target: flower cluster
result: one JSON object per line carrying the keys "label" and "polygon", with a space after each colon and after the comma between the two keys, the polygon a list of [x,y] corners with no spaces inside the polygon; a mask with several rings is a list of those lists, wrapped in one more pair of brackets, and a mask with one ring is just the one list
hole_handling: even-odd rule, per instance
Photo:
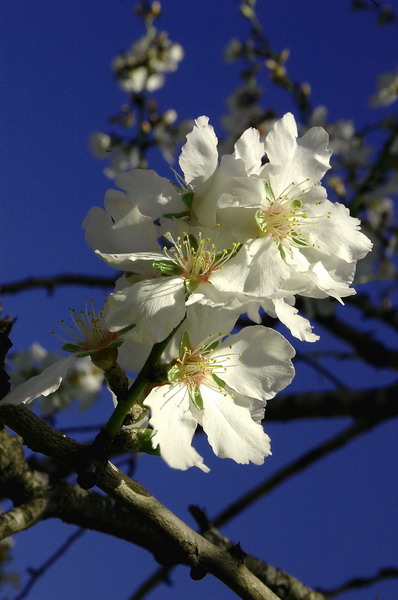
{"label": "flower cluster", "polygon": [[[117,190],[107,191],[104,208],[92,207],[84,221],[87,243],[105,263],[123,272],[105,306],[102,317],[107,340],[118,339],[118,365],[129,371],[145,373],[145,385],[133,400],[150,410],[153,449],[159,447],[164,460],[173,468],[186,469],[192,466],[209,471],[198,452],[191,445],[198,423],[202,427],[215,454],[240,462],[261,464],[270,451],[269,439],[262,427],[266,401],[288,385],[295,374],[291,361],[295,350],[281,334],[260,324],[262,310],[279,319],[297,339],[313,342],[317,339],[308,320],[299,314],[294,305],[296,296],[341,299],[354,293],[351,287],[357,262],[371,250],[371,242],[359,229],[359,223],[343,205],[330,202],[320,182],[329,166],[328,134],[320,127],[311,128],[299,138],[294,117],[290,113],[276,121],[263,142],[257,129],[247,129],[235,144],[233,153],[218,157],[217,138],[207,116],[198,117],[182,149],[179,163],[183,176],[176,174],[176,184],[150,170],[132,170],[116,177]],[[254,324],[241,328],[237,323],[241,314],[246,313]],[[87,353],[93,359],[92,343]]]}
{"label": "flower cluster", "polygon": [[183,59],[184,53],[180,45],[169,40],[166,32],[156,32],[152,29],[147,35],[142,37],[132,46],[130,50],[117,56],[113,63],[113,67],[115,74],[119,81],[121,86],[125,91],[138,93],[143,90],[154,91],[160,88],[164,85],[164,77],[163,73],[175,71],[178,67],[179,62]]}

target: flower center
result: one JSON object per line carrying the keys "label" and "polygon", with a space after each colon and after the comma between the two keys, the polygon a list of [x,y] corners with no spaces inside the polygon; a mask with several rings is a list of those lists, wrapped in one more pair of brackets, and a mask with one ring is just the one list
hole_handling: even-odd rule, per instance
{"label": "flower center", "polygon": [[69,313],[72,321],[72,325],[66,325],[63,319],[60,324],[68,339],[62,339],[67,342],[63,347],[64,350],[75,353],[78,352],[94,352],[115,345],[119,345],[118,339],[119,335],[108,330],[105,326],[102,315],[102,310],[96,315],[94,308],[94,301],[92,300],[87,302],[85,311],[77,311],[74,309],[69,309]]}
{"label": "flower center", "polygon": [[211,242],[210,238],[204,238],[201,232],[198,232],[198,240],[194,235],[185,233],[175,240],[169,232],[167,235],[174,247],[170,250],[164,247],[164,252],[169,260],[178,267],[180,274],[186,279],[198,283],[202,281],[206,281],[212,272],[222,267],[231,257],[235,255],[239,248],[239,244],[234,244],[232,249],[225,249],[217,253],[215,245]]}
{"label": "flower center", "polygon": [[301,190],[299,186],[293,183],[286,188],[283,193],[275,197],[270,185],[267,181],[265,184],[266,192],[266,201],[257,212],[255,216],[256,222],[259,229],[260,236],[268,236],[272,237],[283,255],[283,247],[289,248],[290,246],[301,247],[310,245],[309,237],[305,232],[303,227],[308,217],[304,210],[303,203],[307,190]]}
{"label": "flower center", "polygon": [[188,332],[184,332],[181,340],[179,357],[175,360],[173,365],[168,371],[167,376],[170,384],[183,384],[187,387],[190,398],[195,406],[202,411],[203,403],[200,393],[199,385],[204,384],[208,387],[212,387],[223,393],[224,382],[219,376],[226,372],[227,366],[224,362],[229,360],[230,356],[216,357],[210,355],[217,346],[223,335],[212,336],[207,343],[203,343],[191,349]]}

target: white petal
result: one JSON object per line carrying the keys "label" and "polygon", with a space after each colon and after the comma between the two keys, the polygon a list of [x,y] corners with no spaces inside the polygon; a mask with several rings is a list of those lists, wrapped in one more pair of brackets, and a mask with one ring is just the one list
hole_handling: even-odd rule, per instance
{"label": "white petal", "polygon": [[17,405],[22,403],[27,404],[42,395],[47,396],[58,389],[67,372],[76,360],[76,356],[70,355],[57,361],[51,365],[41,373],[33,377],[19,385],[2,399],[1,403],[8,404]]}
{"label": "white petal", "polygon": [[204,182],[213,174],[217,167],[218,162],[217,139],[213,127],[208,124],[208,117],[202,116],[195,120],[195,124],[192,132],[187,135],[187,142],[183,147],[179,161],[180,167],[184,173],[186,182],[193,185],[195,187]]}
{"label": "white petal", "polygon": [[181,334],[184,330],[189,332],[190,340],[193,347],[207,342],[209,338],[216,336],[228,334],[234,326],[241,312],[240,310],[224,310],[198,304],[190,306],[187,312],[187,317],[181,329]]}
{"label": "white petal", "polygon": [[287,386],[294,377],[294,368],[290,360],[295,354],[294,349],[282,335],[272,329],[259,325],[244,327],[240,332],[231,336],[224,341],[221,347],[213,352],[212,357],[218,361],[223,357],[226,368],[225,373],[217,373],[232,389],[243,395],[259,399],[269,399],[274,397],[276,393]]}
{"label": "white petal", "polygon": [[156,219],[163,213],[176,212],[183,210],[184,206],[178,193],[167,178],[159,176],[154,170],[148,170],[134,169],[116,176],[116,185],[126,191],[129,202],[137,206],[142,213]]}
{"label": "white petal", "polygon": [[[256,209],[261,205],[261,199],[266,197],[263,179],[255,177],[247,177],[243,161],[235,159],[230,154],[222,157],[220,167],[216,170],[208,184],[201,187],[195,194],[192,207],[201,225],[215,228],[221,216],[216,210],[221,209],[230,209],[236,207],[256,207],[248,215],[242,218],[250,219],[256,232],[254,215]],[[233,229],[240,230],[242,210],[238,212]],[[235,236],[231,240],[247,241],[247,235],[242,239],[242,235]],[[221,222],[222,229],[228,226]],[[221,236],[226,233],[221,230]]]}
{"label": "white petal", "polygon": [[318,250],[323,253],[337,257],[347,262],[354,262],[364,257],[372,249],[372,243],[367,236],[360,232],[360,221],[350,216],[348,208],[341,204],[331,202],[326,200],[312,207],[305,208],[308,215],[314,223],[312,227],[308,227],[309,243]]}
{"label": "white petal", "polygon": [[191,415],[189,397],[186,386],[182,385],[171,386],[165,385],[154,388],[145,400],[143,404],[151,409],[151,418],[149,422],[155,431],[152,442],[154,449],[159,444],[162,458],[173,468],[185,470],[194,465],[206,473],[210,471],[203,463],[203,459],[191,445],[192,440],[198,421]]}
{"label": "white petal", "polygon": [[[305,274],[308,278],[311,281],[316,285],[318,289],[335,298],[342,304],[343,304],[342,298],[356,293],[354,289],[350,288],[347,283],[334,279],[320,261],[311,266],[311,270]],[[305,295],[309,295],[307,292]]]}
{"label": "white petal", "polygon": [[109,265],[120,270],[129,271],[149,276],[150,275],[155,275],[156,271],[153,267],[152,262],[160,260],[164,260],[165,256],[164,254],[153,252],[138,252],[116,253],[106,253],[96,249],[95,253]]}
{"label": "white petal", "polygon": [[160,277],[159,278],[140,281],[125,289],[111,295],[107,302],[104,317],[108,328],[112,331],[117,331],[133,323],[136,324],[135,332],[140,335],[149,343],[154,343],[165,339],[184,317],[185,311],[185,290],[183,278]]}
{"label": "white petal", "polygon": [[[186,302],[187,307],[195,304],[199,304],[203,306],[210,307],[214,314],[214,309],[224,309],[222,313],[226,313],[232,311],[236,313],[235,321],[239,315],[246,311],[251,301],[249,297],[243,294],[232,294],[228,291],[221,291],[214,287],[209,280],[199,284],[198,288],[190,295]],[[218,330],[228,332],[229,330],[220,329],[220,320],[217,316],[218,326]]]}
{"label": "white petal", "polygon": [[131,372],[138,373],[143,366],[152,348],[152,344],[145,343],[141,336],[137,335],[134,328],[132,331],[125,335],[122,345],[118,347],[118,364],[124,369]]}
{"label": "white petal", "polygon": [[260,135],[258,130],[254,128],[248,128],[242,135],[236,143],[235,146],[234,157],[243,159],[246,169],[247,175],[255,174],[258,175],[262,169],[262,159],[265,153],[264,144],[260,140]]}
{"label": "white petal", "polygon": [[319,336],[313,333],[312,332],[313,327],[307,319],[298,314],[298,309],[297,309],[289,304],[283,299],[276,299],[272,301],[274,305],[276,314],[280,321],[289,328],[293,336],[303,341],[312,342],[319,340]]}
{"label": "white petal", "polygon": [[238,255],[239,256],[243,250],[247,252],[247,259],[250,266],[249,273],[244,286],[244,292],[257,297],[269,297],[279,293],[283,283],[290,275],[290,270],[282,258],[278,249],[272,238],[259,238],[243,246]]}
{"label": "white petal", "polygon": [[308,188],[307,178],[312,182],[319,182],[326,171],[330,168],[329,161],[331,152],[328,148],[328,134],[320,127],[310,128],[303,137],[297,139],[297,127],[292,113],[287,113],[275,123],[265,140],[264,147],[270,162],[263,169],[262,176],[270,181],[273,192],[277,197],[281,194],[293,183],[304,189]]}
{"label": "white petal", "polygon": [[239,463],[247,464],[249,462],[256,464],[263,464],[265,456],[270,455],[270,440],[263,430],[261,425],[253,421],[249,409],[235,404],[233,399],[230,395],[221,393],[206,385],[200,385],[200,391],[203,402],[202,425],[215,454],[221,458],[230,458]]}
{"label": "white petal", "polygon": [[[81,225],[86,229],[85,235],[87,244],[94,250],[98,250],[102,254],[118,254],[133,253],[145,249],[156,251],[159,247],[157,241],[159,234],[158,227],[154,225],[151,217],[142,215],[138,208],[123,200],[118,201],[114,200],[110,205],[109,210],[104,210],[99,207],[92,207]],[[114,261],[105,259],[111,266],[115,266]]]}

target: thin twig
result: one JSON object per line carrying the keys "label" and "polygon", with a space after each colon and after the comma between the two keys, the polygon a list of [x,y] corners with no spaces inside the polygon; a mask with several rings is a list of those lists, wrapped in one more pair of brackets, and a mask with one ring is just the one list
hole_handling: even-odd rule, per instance
{"label": "thin twig", "polygon": [[372,585],[386,579],[391,578],[398,578],[398,568],[391,567],[380,569],[374,576],[366,577],[357,577],[352,579],[341,585],[331,589],[327,590],[317,589],[323,594],[335,596],[343,593],[350,590],[354,589],[358,589]]}
{"label": "thin twig", "polygon": [[336,386],[340,390],[346,390],[347,386],[327,368],[320,364],[316,357],[301,353],[296,355],[296,358],[301,361],[306,363]]}
{"label": "thin twig", "polygon": [[141,584],[139,588],[129,597],[129,600],[141,600],[159,583],[164,583],[171,586],[171,582],[168,576],[172,568],[167,566],[163,566],[160,568]]}
{"label": "thin twig", "polygon": [[274,489],[283,482],[292,476],[297,474],[332,451],[344,445],[355,437],[374,427],[378,422],[365,419],[360,419],[352,424],[341,432],[322,443],[303,455],[299,458],[280,470],[260,484],[245,494],[221,512],[212,522],[217,528],[224,524],[241,512],[248,506],[260,498]]}
{"label": "thin twig", "polygon": [[30,579],[15,599],[16,600],[22,600],[26,598],[32,588],[35,584],[48,570],[48,569],[54,565],[56,561],[60,559],[72,545],[86,531],[83,529],[79,529],[68,537],[64,543],[60,546],[58,550],[53,553],[51,557],[44,562],[38,569],[29,569],[30,575]]}
{"label": "thin twig", "polygon": [[70,274],[62,274],[45,277],[32,277],[17,281],[0,285],[0,295],[13,294],[32,289],[45,288],[50,296],[57,287],[68,285],[108,288],[114,287],[115,277],[106,277],[86,275]]}

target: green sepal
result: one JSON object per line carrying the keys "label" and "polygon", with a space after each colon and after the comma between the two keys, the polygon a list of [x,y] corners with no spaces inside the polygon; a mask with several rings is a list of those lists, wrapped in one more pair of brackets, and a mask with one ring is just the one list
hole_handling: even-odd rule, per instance
{"label": "green sepal", "polygon": [[275,196],[273,192],[272,188],[269,182],[265,180],[264,184],[266,192],[266,196],[273,204],[275,201]]}
{"label": "green sepal", "polygon": [[174,219],[174,218],[178,219],[186,217],[189,217],[189,211],[180,211],[182,212],[174,213],[167,213],[162,216],[165,218],[170,219]]}
{"label": "green sepal", "polygon": [[190,340],[189,333],[188,331],[184,331],[181,337],[179,348],[179,357],[182,358],[186,351],[192,349],[192,346]]}
{"label": "green sepal", "polygon": [[81,354],[82,348],[80,345],[71,343],[66,343],[60,348],[63,350],[70,353],[74,354],[79,353],[80,356],[86,356],[90,354],[90,352],[86,352],[82,353]]}
{"label": "green sepal", "polygon": [[[107,349],[111,348],[115,348],[120,346],[123,342],[123,340],[121,339],[118,339],[114,340],[102,348],[101,349],[107,348]],[[131,326],[128,326],[127,331],[133,327],[135,327],[135,325]]]}
{"label": "green sepal", "polygon": [[191,208],[192,206],[193,201],[194,197],[194,193],[193,191],[189,191],[182,194],[181,197],[182,200],[188,208]]}
{"label": "green sepal", "polygon": [[[136,327],[136,324],[132,324],[125,327],[118,331],[118,334],[122,334],[126,333]],[[118,344],[119,346],[122,342],[122,339],[119,344]]]}
{"label": "green sepal", "polygon": [[189,234],[188,233],[187,238],[192,249],[196,252],[198,249],[198,243],[196,238],[193,234]]}
{"label": "green sepal", "polygon": [[262,232],[265,232],[266,230],[266,219],[264,214],[262,210],[257,210],[255,216],[255,220],[257,225]]}
{"label": "green sepal", "polygon": [[152,444],[152,439],[154,432],[152,429],[141,429],[137,431],[137,451],[153,455],[160,455],[160,449],[158,444],[155,449]]}
{"label": "green sepal", "polygon": [[185,283],[185,287],[186,291],[190,294],[192,293],[198,288],[199,284],[197,281],[193,280],[188,280],[186,279],[184,283]]}
{"label": "green sepal", "polygon": [[182,378],[182,368],[180,364],[176,363],[168,370],[167,375],[168,382],[171,384],[175,384],[180,382]]}
{"label": "green sepal", "polygon": [[282,259],[285,260],[286,256],[285,251],[281,243],[277,243],[277,246]]}
{"label": "green sepal", "polygon": [[190,399],[194,405],[198,410],[203,410],[203,400],[200,393],[199,387],[195,385],[196,386],[188,386],[188,390],[190,398]]}
{"label": "green sepal", "polygon": [[216,340],[211,344],[207,346],[206,347],[206,351],[205,353],[207,354],[212,352],[217,348],[219,344],[219,340]]}
{"label": "green sepal", "polygon": [[154,261],[152,265],[161,275],[166,276],[175,276],[180,275],[182,271],[181,267],[177,265],[173,262],[169,260],[161,260],[157,261]]}
{"label": "green sepal", "polygon": [[[78,344],[68,343],[64,344],[61,349],[72,354],[76,354],[80,357],[90,356],[99,352],[106,349],[110,349],[119,347],[123,343],[123,339],[117,339],[110,342],[106,345],[98,349],[82,350],[82,346]],[[135,324],[127,327],[120,331],[123,333],[135,327]]]}
{"label": "green sepal", "polygon": [[226,383],[220,378],[215,374],[213,372],[212,376],[214,380],[220,388],[224,389],[226,385]]}
{"label": "green sepal", "polygon": [[292,236],[292,241],[299,246],[303,246],[305,247],[309,245],[306,242],[299,238]]}

